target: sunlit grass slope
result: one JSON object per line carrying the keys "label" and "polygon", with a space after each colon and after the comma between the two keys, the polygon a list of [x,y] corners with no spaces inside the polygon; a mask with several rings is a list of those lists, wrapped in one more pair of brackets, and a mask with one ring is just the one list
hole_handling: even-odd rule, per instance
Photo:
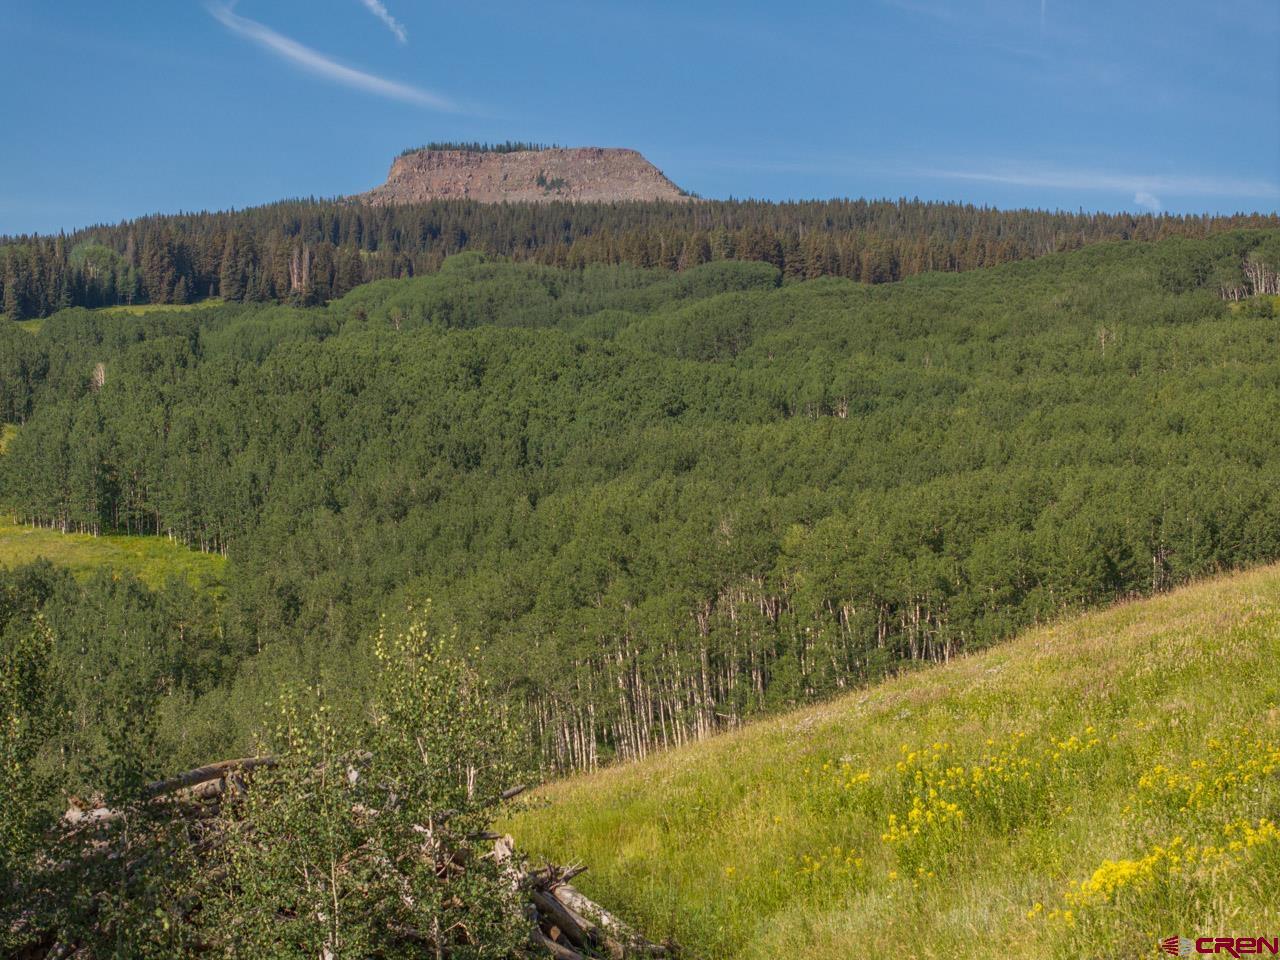
{"label": "sunlit grass slope", "polygon": [[186,311],[220,306],[225,302],[220,298],[208,298],[193,303],[185,304],[145,304],[123,305],[100,308],[100,312],[107,314],[117,314],[139,316],[144,316],[150,314]]}
{"label": "sunlit grass slope", "polygon": [[542,791],[547,806],[520,815],[509,828],[532,853],[590,864],[580,886],[658,936],[673,935],[697,958],[1156,956],[1156,940],[1166,936],[1269,936],[1279,932],[1280,797],[1280,567],[1268,567],[1034,630],[989,652],[911,675],[646,761],[555,784]]}
{"label": "sunlit grass slope", "polygon": [[151,587],[159,587],[170,577],[184,578],[193,585],[220,591],[226,564],[225,558],[192,550],[161,537],[147,536],[63,534],[55,531],[14,524],[6,519],[0,519],[0,566],[16,566],[44,558],[55,564],[69,568],[76,577],[86,577],[102,566],[131,571]]}

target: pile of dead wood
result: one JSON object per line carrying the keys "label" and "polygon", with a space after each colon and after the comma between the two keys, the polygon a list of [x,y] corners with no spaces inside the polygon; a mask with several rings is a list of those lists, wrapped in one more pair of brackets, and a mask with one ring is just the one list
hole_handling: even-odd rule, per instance
{"label": "pile of dead wood", "polygon": [[[548,864],[535,868],[525,865],[517,855],[512,837],[486,833],[469,837],[473,841],[493,842],[492,858],[509,866],[511,882],[520,892],[529,919],[534,923],[531,946],[535,954],[542,953],[561,960],[578,960],[677,957],[675,944],[654,944],[637,933],[634,929],[575,888],[570,881],[587,869],[582,865],[564,867]],[[252,757],[209,764],[146,786],[142,796],[147,805],[191,826],[193,835],[208,831],[220,813],[224,802],[250,788],[252,771],[276,765],[273,757]],[[73,798],[61,824],[64,836],[90,836],[99,838],[125,815],[96,802],[84,802]],[[75,946],[50,938],[36,948],[22,952],[23,960],[48,960],[77,957]],[[510,800],[527,789],[520,785],[503,792],[502,800]],[[90,845],[103,853],[110,844],[97,838]],[[444,810],[436,819],[440,823],[454,812]]]}
{"label": "pile of dead wood", "polygon": [[[548,865],[542,869],[524,871],[521,878],[522,889],[527,891],[530,912],[537,925],[536,942],[558,960],[582,960],[593,957],[606,957],[612,960],[623,960],[628,957],[669,957],[675,954],[672,944],[654,944],[643,939],[629,926],[588,898],[569,883],[572,878],[585,870],[583,866],[563,868]],[[495,842],[495,852],[502,858],[504,846],[510,844],[512,838],[504,837]]]}

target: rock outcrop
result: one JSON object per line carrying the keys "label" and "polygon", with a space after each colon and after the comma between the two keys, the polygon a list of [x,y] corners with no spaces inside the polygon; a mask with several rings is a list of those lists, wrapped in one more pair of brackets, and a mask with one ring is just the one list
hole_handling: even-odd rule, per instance
{"label": "rock outcrop", "polygon": [[691,199],[636,150],[592,147],[493,152],[462,150],[420,150],[407,153],[394,160],[386,183],[353,199],[376,205],[415,203],[446,199],[466,199],[489,203],[512,202],[538,202],[685,201]]}

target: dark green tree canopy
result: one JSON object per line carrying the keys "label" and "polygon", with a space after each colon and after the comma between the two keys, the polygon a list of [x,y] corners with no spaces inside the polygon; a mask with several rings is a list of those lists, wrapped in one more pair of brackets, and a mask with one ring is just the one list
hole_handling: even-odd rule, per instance
{"label": "dark green tree canopy", "polygon": [[[1267,298],[1233,305],[1214,279],[1271,257],[1275,232],[1237,232],[1208,239],[1103,245],[966,274],[934,273],[894,285],[866,286],[835,276],[788,284],[776,264],[715,260],[677,272],[618,264],[566,269],[463,253],[427,276],[363,284],[323,308],[238,304],[130,316],[72,308],[48,318],[39,333],[0,328],[0,412],[23,427],[0,458],[0,495],[16,518],[65,530],[118,530],[163,536],[232,557],[226,600],[185,642],[171,615],[123,613],[158,602],[103,583],[83,613],[46,616],[58,643],[120,604],[122,630],[156,639],[119,652],[130,681],[109,700],[129,704],[131,684],[181,691],[183,708],[155,706],[158,744],[198,736],[245,747],[279,681],[360,677],[375,625],[429,596],[481,670],[529,718],[529,744],[548,767],[586,766],[694,737],[754,712],[829,694],[913,660],[941,660],[1072,609],[1280,555],[1278,329]],[[85,715],[89,728],[109,727],[96,704]],[[93,638],[87,664],[112,656]],[[97,686],[66,694],[94,705]]]}

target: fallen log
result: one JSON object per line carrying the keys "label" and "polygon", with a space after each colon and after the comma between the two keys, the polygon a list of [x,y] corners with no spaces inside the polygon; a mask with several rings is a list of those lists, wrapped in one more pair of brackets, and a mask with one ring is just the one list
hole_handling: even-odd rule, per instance
{"label": "fallen log", "polygon": [[542,948],[556,960],[588,960],[587,956],[558,943],[539,930],[534,934],[533,941],[535,945]]}
{"label": "fallen log", "polygon": [[527,884],[549,888],[557,884],[567,883],[588,869],[585,865],[580,864],[564,867],[549,865],[533,870],[527,871],[524,876]]}
{"label": "fallen log", "polygon": [[[121,860],[129,874],[146,868],[155,852],[138,853],[131,848],[139,832],[131,825],[128,832],[113,828],[116,823],[137,817],[141,830],[160,829],[165,822],[186,825],[182,840],[198,855],[220,843],[224,800],[252,787],[251,771],[278,765],[275,757],[261,756],[219,761],[144,786],[137,803],[117,810],[106,807],[99,798],[86,803],[73,798],[62,822],[63,838],[82,844],[82,855]],[[516,854],[513,839],[488,831],[469,832],[457,848],[432,849],[430,855],[442,874],[463,873],[477,841],[493,841],[493,850],[485,855],[502,864],[513,891],[518,891],[532,926],[531,943],[537,950],[558,960],[623,959],[630,956],[669,956],[669,948],[648,942],[626,923],[576,890],[569,882],[587,868],[583,865],[557,866],[549,863],[530,870]],[[69,957],[80,949],[76,944],[59,940],[52,929],[28,954],[31,960]],[[440,826],[458,814],[448,809],[432,816],[427,826],[414,826],[432,842]],[[369,754],[354,757],[345,769],[349,781],[354,785]],[[511,800],[527,790],[524,784],[501,791],[500,799]],[[79,861],[73,859],[49,866],[51,872],[75,866]],[[405,927],[396,933],[410,942],[420,932]],[[381,810],[354,805],[364,815],[375,817]],[[181,907],[183,915],[199,908],[198,899]],[[213,873],[206,878],[211,885],[226,878]]]}
{"label": "fallen log", "polygon": [[578,891],[569,883],[560,883],[553,887],[551,892],[560,903],[584,918],[595,923],[618,944],[623,955],[629,952],[639,952],[649,956],[666,956],[671,952],[667,946],[648,942],[626,923]]}
{"label": "fallen log", "polygon": [[257,767],[274,767],[278,761],[272,756],[261,756],[227,760],[199,767],[173,777],[151,783],[143,788],[142,795],[145,799],[169,794],[182,789],[221,779],[231,772],[248,772]]}
{"label": "fallen log", "polygon": [[94,825],[105,825],[117,821],[123,815],[106,807],[97,807],[89,809],[85,809],[73,804],[69,806],[62,818],[63,823],[69,827],[86,827]]}
{"label": "fallen log", "polygon": [[600,939],[597,927],[574,913],[551,894],[539,889],[533,889],[530,896],[541,920],[545,923],[549,923],[576,947],[582,949],[589,949],[599,945]]}
{"label": "fallen log", "polygon": [[[160,801],[181,800],[201,803],[219,798],[231,787],[243,791],[246,782],[238,775],[260,767],[267,768],[274,767],[277,762],[274,757],[266,756],[228,760],[206,765],[166,779],[147,784],[142,791],[143,799]],[[74,798],[61,819],[66,827],[75,828],[110,825],[122,819],[122,812],[103,806],[85,807]],[[195,813],[198,818],[205,814]]]}

